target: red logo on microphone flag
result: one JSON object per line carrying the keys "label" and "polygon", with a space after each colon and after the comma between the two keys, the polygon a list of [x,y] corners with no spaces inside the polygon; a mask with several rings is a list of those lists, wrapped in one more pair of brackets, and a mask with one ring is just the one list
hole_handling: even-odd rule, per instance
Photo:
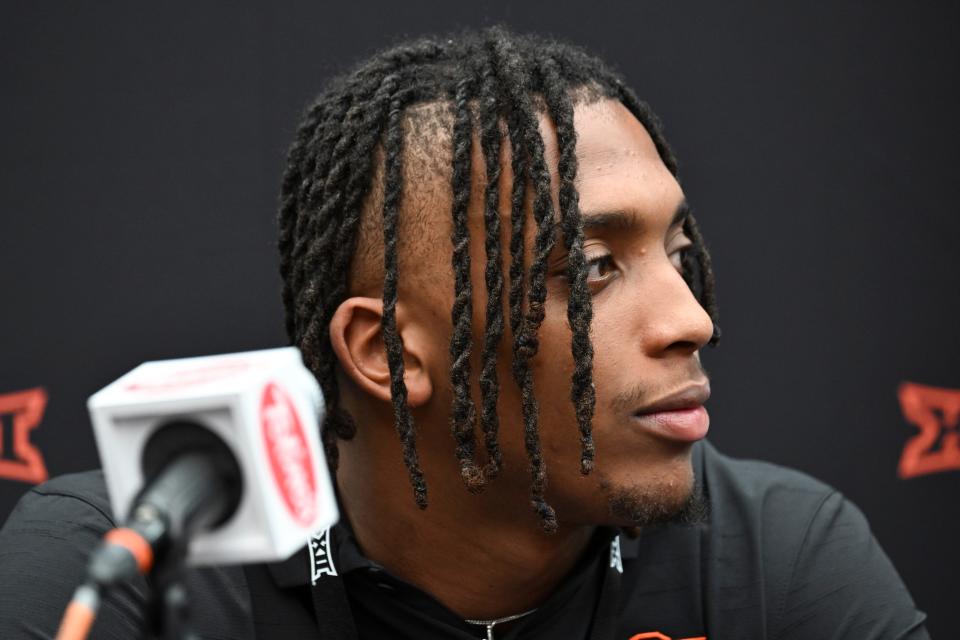
{"label": "red logo on microphone flag", "polygon": [[263,436],[274,480],[287,509],[296,522],[303,526],[309,526],[317,514],[316,503],[317,499],[313,460],[299,415],[288,394],[277,383],[271,382],[264,387],[260,413]]}

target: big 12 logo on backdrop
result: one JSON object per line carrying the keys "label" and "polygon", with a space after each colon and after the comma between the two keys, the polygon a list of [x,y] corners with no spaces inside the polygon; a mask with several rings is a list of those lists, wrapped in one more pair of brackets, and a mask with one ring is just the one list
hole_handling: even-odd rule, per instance
{"label": "big 12 logo on backdrop", "polygon": [[40,424],[47,402],[47,394],[41,387],[10,393],[0,394],[0,479],[9,479],[34,484],[44,482],[49,477],[41,452],[30,441],[30,432]]}
{"label": "big 12 logo on backdrop", "polygon": [[898,390],[898,396],[905,419],[917,427],[920,431],[906,442],[898,468],[900,478],[910,478],[933,473],[960,470],[960,434],[957,429],[960,418],[960,390],[934,387],[905,381]]}

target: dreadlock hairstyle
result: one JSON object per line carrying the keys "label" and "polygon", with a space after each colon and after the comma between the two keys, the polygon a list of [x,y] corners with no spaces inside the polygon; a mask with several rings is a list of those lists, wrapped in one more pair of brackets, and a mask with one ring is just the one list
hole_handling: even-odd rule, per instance
{"label": "dreadlock hairstyle", "polygon": [[[595,402],[589,332],[592,314],[575,177],[577,172],[573,110],[579,100],[619,99],[648,131],[666,167],[676,175],[677,163],[651,110],[603,63],[575,47],[495,28],[448,39],[423,39],[381,52],[351,73],[336,80],[306,111],[289,154],[282,185],[278,240],[287,332],[322,386],[328,409],[321,433],[329,461],[336,468],[338,438],[351,439],[357,427],[340,406],[334,354],[329,339],[329,322],[346,295],[364,204],[374,186],[377,153],[382,154],[382,218],[384,271],[382,330],[390,373],[395,425],[417,505],[427,507],[427,490],[416,449],[416,429],[407,402],[401,343],[395,317],[399,281],[398,252],[405,138],[402,117],[413,105],[439,103],[452,110],[451,152],[453,305],[451,310],[450,379],[453,395],[451,426],[460,473],[468,491],[477,492],[499,472],[497,348],[503,336],[504,257],[500,241],[500,161],[502,145],[509,145],[512,173],[508,281],[509,324],[512,336],[512,376],[520,391],[525,445],[531,472],[531,503],[547,532],[557,529],[556,514],[544,498],[547,481],[538,428],[538,409],[530,363],[538,351],[538,330],[545,313],[547,261],[559,231],[568,256],[568,320],[572,333],[573,370],[570,395],[577,419],[582,450],[580,471],[589,474],[595,460],[591,426]],[[480,396],[479,419],[487,463],[481,468],[475,460],[477,408],[471,394],[472,319],[473,315],[468,222],[475,132],[480,144],[486,178],[483,192],[487,299],[479,378]],[[720,340],[715,289],[709,255],[692,214],[683,223],[693,244],[682,256],[684,278],[714,322],[713,346]],[[559,155],[559,211],[555,211],[538,117],[547,114],[555,125]],[[534,238],[529,259],[525,254],[527,189],[531,190]]]}

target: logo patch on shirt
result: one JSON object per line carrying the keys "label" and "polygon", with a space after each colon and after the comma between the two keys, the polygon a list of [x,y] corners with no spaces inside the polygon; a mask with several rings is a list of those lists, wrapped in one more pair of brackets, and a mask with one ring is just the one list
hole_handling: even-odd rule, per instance
{"label": "logo patch on shirt", "polygon": [[623,574],[623,569],[621,552],[620,539],[619,534],[611,541],[610,552],[610,567],[617,569],[619,573]]}
{"label": "logo patch on shirt", "polygon": [[707,640],[707,636],[701,636],[686,638],[680,638],[674,639],[662,633],[655,631],[647,632],[637,634],[631,637],[629,640]]}
{"label": "logo patch on shirt", "polygon": [[310,538],[309,546],[311,582],[314,586],[322,575],[338,576],[332,556],[332,549],[330,543],[330,529],[328,528]]}

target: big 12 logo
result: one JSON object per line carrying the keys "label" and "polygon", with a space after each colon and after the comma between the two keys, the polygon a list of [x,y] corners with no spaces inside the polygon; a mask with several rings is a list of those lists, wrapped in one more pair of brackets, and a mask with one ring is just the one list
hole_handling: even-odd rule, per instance
{"label": "big 12 logo", "polygon": [[49,477],[40,451],[29,441],[30,432],[40,424],[47,402],[47,394],[43,388],[34,388],[0,395],[0,478],[4,478],[34,484],[43,482]]}
{"label": "big 12 logo", "polygon": [[960,390],[933,387],[905,381],[897,391],[904,417],[920,430],[905,444],[898,468],[900,478],[909,478],[932,473],[960,470],[960,399]]}

